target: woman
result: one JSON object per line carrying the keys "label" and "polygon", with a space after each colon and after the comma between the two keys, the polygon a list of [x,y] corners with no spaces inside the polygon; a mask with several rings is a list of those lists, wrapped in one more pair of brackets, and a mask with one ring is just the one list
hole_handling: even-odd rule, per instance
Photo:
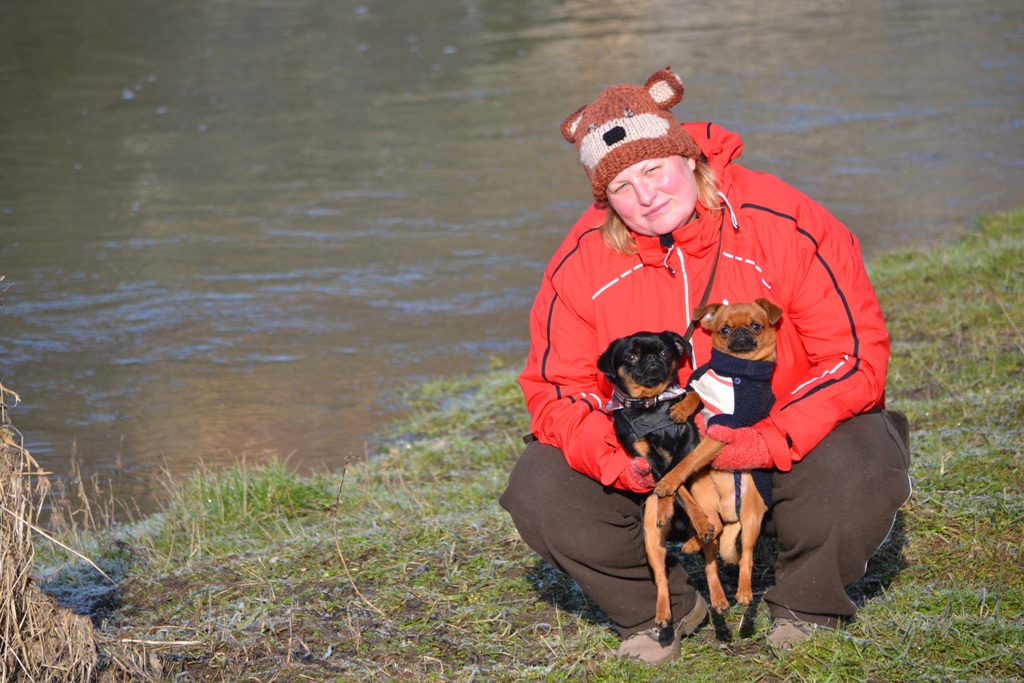
{"label": "woman", "polygon": [[[623,640],[618,654],[656,664],[678,657],[681,637],[694,633],[708,610],[678,563],[669,567],[677,638],[665,647],[653,635],[655,593],[643,547],[640,506],[654,484],[643,460],[630,458],[616,441],[610,416],[603,408],[612,390],[596,369],[596,359],[613,339],[641,330],[687,330],[693,311],[704,302],[770,300],[784,309],[778,328],[778,362],[771,386],[777,399],[769,417],[751,427],[715,435],[728,444],[712,466],[721,469],[771,468],[773,508],[765,527],[782,541],[773,586],[763,595],[773,619],[768,641],[773,650],[782,652],[820,628],[835,628],[853,616],[856,608],[844,588],[862,577],[868,560],[886,537],[910,492],[906,420],[883,409],[890,340],[855,237],[821,206],[778,179],[734,165],[743,145],[739,136],[710,123],[679,124],[668,111],[683,98],[683,83],[667,68],[654,74],[644,86],[615,85],[564,121],[562,133],[577,146],[596,202],[577,222],[551,259],[531,313],[531,350],[520,380],[532,418],[533,439],[517,462],[501,500],[525,541],[545,560],[570,575],[614,623]],[[680,384],[710,356],[710,334],[697,328],[690,339],[692,359],[681,371]]]}

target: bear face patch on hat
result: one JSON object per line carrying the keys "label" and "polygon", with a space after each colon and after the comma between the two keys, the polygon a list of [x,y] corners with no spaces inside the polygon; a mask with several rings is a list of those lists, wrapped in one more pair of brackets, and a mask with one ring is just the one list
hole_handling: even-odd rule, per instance
{"label": "bear face patch on hat", "polygon": [[597,204],[607,204],[606,187],[621,171],[643,160],[678,155],[696,159],[702,158],[700,149],[669,111],[682,100],[684,92],[683,82],[667,67],[653,74],[642,87],[627,84],[612,86],[604,90],[593,103],[581,107],[562,123],[561,132],[567,141],[576,144],[584,167],[592,184],[592,192]]}

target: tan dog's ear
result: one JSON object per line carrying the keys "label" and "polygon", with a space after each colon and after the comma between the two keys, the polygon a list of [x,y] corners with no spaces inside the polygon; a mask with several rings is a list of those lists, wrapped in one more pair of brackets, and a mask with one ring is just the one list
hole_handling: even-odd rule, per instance
{"label": "tan dog's ear", "polygon": [[776,324],[781,317],[783,311],[781,308],[765,298],[757,298],[754,303],[763,308],[768,316],[768,320],[771,325]]}
{"label": "tan dog's ear", "polygon": [[693,319],[696,321],[706,330],[711,331],[714,318],[719,309],[725,305],[721,303],[714,303],[694,310]]}

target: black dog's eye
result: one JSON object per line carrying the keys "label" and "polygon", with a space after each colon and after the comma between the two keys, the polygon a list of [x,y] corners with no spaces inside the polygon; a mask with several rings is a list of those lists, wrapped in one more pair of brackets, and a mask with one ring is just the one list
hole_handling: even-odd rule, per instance
{"label": "black dog's eye", "polygon": [[722,326],[724,327],[720,328],[719,333],[724,336],[729,336],[727,335],[731,332],[731,328],[727,326]]}
{"label": "black dog's eye", "polygon": [[626,363],[631,364],[635,364],[639,359],[639,355],[634,352],[630,352],[624,355],[624,359]]}
{"label": "black dog's eye", "polygon": [[660,351],[660,355],[663,359],[668,360],[672,357],[670,353],[667,349],[663,349]]}
{"label": "black dog's eye", "polygon": [[755,334],[760,332],[763,328],[763,326],[759,323],[755,322],[753,323],[752,323],[750,327],[751,329]]}

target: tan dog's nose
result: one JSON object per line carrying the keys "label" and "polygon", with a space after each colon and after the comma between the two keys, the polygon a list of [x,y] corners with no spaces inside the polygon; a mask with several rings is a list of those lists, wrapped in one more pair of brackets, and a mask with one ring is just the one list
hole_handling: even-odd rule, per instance
{"label": "tan dog's nose", "polygon": [[756,336],[749,328],[741,327],[733,330],[728,337],[727,348],[734,353],[745,353],[756,349],[758,345],[758,341]]}

